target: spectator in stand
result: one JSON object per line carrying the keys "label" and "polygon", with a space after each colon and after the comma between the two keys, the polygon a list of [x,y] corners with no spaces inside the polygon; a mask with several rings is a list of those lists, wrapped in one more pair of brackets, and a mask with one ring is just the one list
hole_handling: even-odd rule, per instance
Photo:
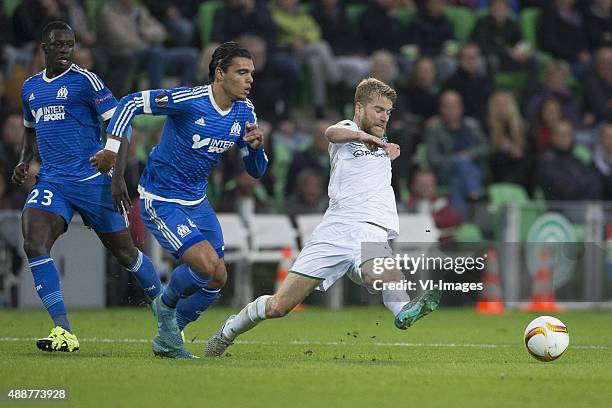
{"label": "spectator in stand", "polygon": [[593,0],[585,13],[584,22],[585,27],[590,49],[594,50],[603,46],[612,47],[612,0]]}
{"label": "spectator in stand", "polygon": [[568,83],[570,76],[570,70],[568,64],[562,61],[557,61],[552,63],[547,67],[546,74],[546,82],[544,87],[533,95],[527,104],[526,109],[526,117],[532,119],[539,110],[543,101],[552,98],[556,99],[561,105],[563,117],[569,119],[573,125],[578,127],[582,125],[582,121],[579,104],[571,89],[569,88]]}
{"label": "spectator in stand", "polygon": [[612,47],[602,47],[595,53],[595,69],[587,77],[585,81],[585,102],[588,110],[593,114],[596,121],[612,121]]}
{"label": "spectator in stand", "polygon": [[487,122],[490,147],[489,164],[493,182],[509,182],[519,184],[529,191],[532,189],[530,185],[533,162],[531,153],[527,148],[527,140],[523,121],[514,96],[509,91],[496,91],[489,100],[489,109]]}
{"label": "spectator in stand", "polygon": [[[1,127],[0,152],[0,165],[5,169],[13,169],[19,161],[23,136],[23,119],[20,113],[13,111],[7,115]],[[8,176],[7,183],[10,183],[11,172]]]}
{"label": "spectator in stand", "polygon": [[530,69],[534,69],[533,53],[528,44],[523,41],[521,32],[517,22],[511,18],[509,4],[508,0],[492,0],[490,3],[490,13],[478,19],[477,23],[470,36],[470,40],[478,44],[483,54],[486,58],[490,69],[494,72],[499,71],[512,71]]}
{"label": "spectator in stand", "polygon": [[278,127],[272,134],[275,144],[282,146],[288,151],[291,156],[304,150],[311,143],[311,139],[309,135],[301,131],[298,127],[297,121],[293,118],[289,118],[279,123]]}
{"label": "spectator in stand", "polygon": [[314,170],[306,168],[300,172],[296,180],[292,181],[296,183],[295,191],[287,200],[285,207],[285,212],[295,221],[295,216],[301,214],[309,214],[324,213],[328,206],[329,200],[324,188],[323,179],[320,173]]}
{"label": "spectator in stand", "polygon": [[180,47],[164,48],[163,43],[167,38],[166,31],[162,24],[152,17],[147,8],[133,0],[110,0],[105,3],[100,12],[98,26],[100,41],[106,48],[110,63],[106,81],[109,88],[117,95],[124,95],[131,91],[128,81],[136,70],[143,68],[148,72],[149,88],[153,89],[161,87],[161,82],[164,75],[171,71],[180,72],[181,85],[190,86],[195,83],[197,66],[198,50],[192,47]]}
{"label": "spectator in stand", "polygon": [[434,62],[430,57],[421,57],[416,61],[413,69],[408,78],[407,86],[403,87],[398,94],[398,110],[402,111],[407,110],[416,115],[421,122],[425,122],[435,116],[438,111],[438,106],[439,88],[436,82],[436,70]]}
{"label": "spectator in stand", "polygon": [[546,200],[578,200],[601,199],[602,189],[600,178],[593,168],[588,166],[574,155],[574,129],[570,121],[562,120],[553,127],[552,141],[552,149],[541,157],[536,175],[538,185],[543,189]]}
{"label": "spectator in stand", "polygon": [[296,186],[296,181],[299,174],[306,169],[318,172],[321,176],[325,186],[328,184],[330,172],[330,159],[328,151],[329,142],[324,133],[331,124],[330,122],[320,121],[315,128],[313,132],[313,142],[304,151],[295,155],[287,173],[285,188],[285,195],[289,196],[293,193]]}
{"label": "spectator in stand", "polygon": [[80,67],[85,69],[89,71],[97,71],[95,68],[95,62],[90,48],[84,47],[80,47],[74,50],[73,55],[73,62]]}
{"label": "spectator in stand", "polygon": [[244,169],[234,176],[227,190],[224,192],[219,200],[215,209],[218,212],[230,212],[240,214],[243,218],[248,219],[254,214],[265,213],[269,213],[269,207],[267,201],[267,196],[265,190],[261,185],[259,180],[251,177]]}
{"label": "spectator in stand", "polygon": [[454,28],[452,24],[445,16],[443,12],[446,4],[446,0],[424,0],[423,4],[419,6],[417,14],[414,20],[409,27],[409,35],[410,41],[418,46],[419,54],[432,57],[435,61],[439,79],[440,82],[444,82],[456,69],[456,64],[453,57],[457,46],[454,35]]}
{"label": "spectator in stand", "polygon": [[[314,105],[315,116],[322,119],[327,101],[327,84],[334,85],[346,80],[352,80],[355,67],[348,61],[341,60],[335,57],[328,43],[321,39],[321,30],[312,16],[299,7],[299,0],[275,0],[271,9],[273,18],[279,29],[278,42],[279,46],[307,64],[311,77],[312,96]],[[353,85],[351,82],[346,85]]]}
{"label": "spectator in stand", "polygon": [[265,40],[270,50],[273,51],[276,46],[278,29],[275,23],[265,0],[225,0],[223,6],[217,10],[215,14],[211,40],[216,43],[221,43],[234,40],[240,36],[248,34],[257,36]]}
{"label": "spectator in stand", "polygon": [[386,50],[378,50],[371,55],[371,69],[368,75],[394,87],[399,70],[396,60],[393,54]]}
{"label": "spectator in stand", "polygon": [[352,76],[345,81],[351,89],[368,73],[370,67],[370,60],[363,55],[364,49],[360,39],[352,28],[347,16],[344,5],[338,0],[317,0],[311,13],[317,23],[321,29],[322,33],[322,39],[328,43],[340,63],[355,68],[351,70],[344,68],[345,73]]}
{"label": "spectator in stand", "polygon": [[562,59],[570,63],[575,74],[579,76],[583,73],[590,60],[589,46],[582,19],[582,17],[575,7],[575,0],[554,0],[546,7],[539,20],[537,29],[538,41],[539,47],[544,51],[551,53],[555,58]]}
{"label": "spectator in stand", "polygon": [[57,0],[24,0],[15,8],[13,16],[13,25],[15,45],[20,47],[27,46],[31,50],[40,39],[40,34],[44,26],[48,23],[55,20],[59,20],[68,21],[68,16],[63,8],[61,8]]}
{"label": "spectator in stand", "polygon": [[[277,44],[278,29],[265,0],[226,0],[224,6],[218,9],[215,16],[211,38],[213,42],[206,47],[212,50],[217,47],[219,43],[238,39],[242,36],[258,37],[266,41],[265,50],[266,54],[264,78],[273,78],[283,92],[284,105],[275,107],[276,117],[287,117],[290,112],[289,100],[297,93],[299,79],[302,74],[302,67],[298,58],[278,49]],[[254,83],[257,88],[262,74],[256,66],[257,79]],[[258,115],[262,113],[260,105],[257,104]],[[250,43],[255,46],[261,51],[262,45],[257,45]],[[275,117],[268,117],[269,120],[275,120]],[[265,86],[270,85],[270,81],[263,81],[269,83]],[[207,72],[208,62],[205,66]]]}
{"label": "spectator in stand", "polygon": [[594,152],[593,159],[595,167],[601,178],[603,187],[603,199],[607,201],[612,201],[612,122],[606,122],[599,128],[599,140]]}
{"label": "spectator in stand", "polygon": [[468,201],[481,199],[483,192],[483,183],[488,174],[487,164],[488,154],[488,144],[480,126],[476,120],[463,115],[463,106],[460,94],[453,90],[447,90],[441,94],[439,119],[432,123],[425,133],[424,138],[427,144],[427,158],[439,181],[450,186],[450,202],[464,218],[468,210]]}
{"label": "spectator in stand", "polygon": [[451,204],[446,196],[440,196],[436,194],[437,184],[436,177],[433,172],[426,170],[416,170],[411,172],[412,175],[409,187],[410,196],[406,208],[409,213],[421,213],[429,214],[433,217],[435,224],[438,229],[445,229],[457,227],[461,224],[462,220],[458,212]]}
{"label": "spectator in stand", "polygon": [[273,70],[268,61],[267,43],[261,38],[253,35],[245,35],[238,38],[237,41],[241,46],[248,50],[252,58],[257,78],[257,80],[252,83],[249,98],[257,108],[258,117],[271,121],[275,123],[288,116],[289,102],[290,95],[286,93],[282,82]]}
{"label": "spectator in stand", "polygon": [[371,54],[378,50],[385,49],[394,53],[398,53],[401,46],[410,43],[409,38],[400,22],[394,14],[398,7],[397,0],[375,0],[370,2],[360,16],[358,26],[359,34],[361,37],[363,45],[367,54]]}
{"label": "spectator in stand", "polygon": [[538,155],[548,152],[552,147],[552,143],[551,143],[553,128],[563,117],[560,103],[554,98],[549,98],[544,100],[543,100],[536,115],[531,119],[530,130],[529,143]]}
{"label": "spectator in stand", "polygon": [[163,24],[169,35],[172,45],[177,46],[193,46],[196,42],[196,27],[195,18],[198,13],[199,1],[193,0],[144,0],[143,2],[155,18]]}
{"label": "spectator in stand", "polygon": [[5,95],[6,85],[5,80],[5,76],[2,70],[0,68],[0,123],[4,123],[4,118],[10,113],[12,109],[17,107],[11,107],[8,100]]}
{"label": "spectator in stand", "polygon": [[478,45],[474,43],[466,43],[461,48],[458,57],[459,63],[459,67],[455,73],[448,79],[444,86],[444,89],[452,89],[456,91],[461,95],[465,109],[465,114],[478,120],[482,127],[486,122],[487,106],[489,98],[493,90],[493,82],[489,75],[485,73],[484,66]]}

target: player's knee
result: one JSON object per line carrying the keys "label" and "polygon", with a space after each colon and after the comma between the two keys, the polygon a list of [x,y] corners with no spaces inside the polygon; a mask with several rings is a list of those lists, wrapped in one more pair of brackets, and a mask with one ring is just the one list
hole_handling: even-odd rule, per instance
{"label": "player's knee", "polygon": [[26,237],[23,244],[23,248],[28,258],[32,258],[40,256],[47,255],[50,249],[42,242]]}
{"label": "player's knee", "polygon": [[121,248],[113,249],[113,254],[119,263],[121,265],[126,268],[131,268],[134,264],[138,256],[138,252],[133,248],[125,248]]}
{"label": "player's knee", "polygon": [[227,279],[227,272],[225,267],[222,261],[220,261],[220,264],[215,271],[208,285],[211,288],[216,289],[220,289],[225,286]]}
{"label": "player's knee", "polygon": [[289,313],[292,308],[287,302],[283,302],[282,299],[278,299],[278,298],[274,296],[266,303],[266,318],[278,318],[283,317]]}

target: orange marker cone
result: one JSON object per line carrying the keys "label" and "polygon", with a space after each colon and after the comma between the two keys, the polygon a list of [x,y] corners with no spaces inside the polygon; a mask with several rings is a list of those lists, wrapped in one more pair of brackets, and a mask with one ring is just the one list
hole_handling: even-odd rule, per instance
{"label": "orange marker cone", "polygon": [[[280,287],[282,283],[286,278],[293,263],[293,253],[292,248],[287,246],[282,249],[281,261],[278,266],[277,271],[275,285],[275,292],[277,292]],[[301,310],[302,306],[301,304],[297,304],[293,310],[293,311],[297,311]]]}
{"label": "orange marker cone", "polygon": [[502,300],[502,295],[500,283],[500,279],[499,264],[496,251],[493,249],[487,250],[487,268],[482,279],[484,290],[477,304],[477,312],[484,314],[502,314],[504,311],[504,304]]}
{"label": "orange marker cone", "polygon": [[536,312],[558,312],[566,310],[555,303],[555,297],[553,287],[553,274],[550,249],[544,246],[539,252],[539,266],[534,280],[532,292],[532,300],[525,310]]}

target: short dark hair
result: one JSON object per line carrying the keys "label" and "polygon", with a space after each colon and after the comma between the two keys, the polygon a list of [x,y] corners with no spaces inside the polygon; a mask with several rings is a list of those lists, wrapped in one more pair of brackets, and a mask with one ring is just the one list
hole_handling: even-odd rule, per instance
{"label": "short dark hair", "polygon": [[65,22],[57,20],[48,23],[44,27],[42,31],[42,42],[47,42],[52,31],[56,30],[69,31],[74,33],[73,29]]}
{"label": "short dark hair", "polygon": [[221,68],[223,71],[227,71],[227,68],[231,65],[233,58],[240,57],[252,59],[250,52],[240,46],[237,42],[231,41],[220,44],[214,51],[209,67],[209,79],[211,83],[214,82],[215,75],[215,71],[217,67]]}

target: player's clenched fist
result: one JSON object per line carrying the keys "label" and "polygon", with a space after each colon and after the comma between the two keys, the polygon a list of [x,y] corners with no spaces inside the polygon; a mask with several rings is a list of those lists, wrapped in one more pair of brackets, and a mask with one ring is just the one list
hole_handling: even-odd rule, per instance
{"label": "player's clenched fist", "polygon": [[394,143],[386,143],[384,147],[385,152],[389,155],[391,161],[395,160],[396,158],[400,156],[400,146]]}
{"label": "player's clenched fist", "polygon": [[249,143],[252,149],[257,149],[261,147],[263,143],[263,133],[261,129],[256,126],[258,125],[248,122],[247,122],[245,126],[246,133],[244,137],[244,140]]}
{"label": "player's clenched fist", "polygon": [[12,182],[17,185],[22,185],[25,181],[28,175],[29,164],[24,162],[21,162],[17,164],[17,165],[14,169],[12,177]]}
{"label": "player's clenched fist", "polygon": [[94,156],[90,158],[90,164],[100,172],[103,173],[108,173],[114,165],[117,154],[108,150],[99,150]]}

